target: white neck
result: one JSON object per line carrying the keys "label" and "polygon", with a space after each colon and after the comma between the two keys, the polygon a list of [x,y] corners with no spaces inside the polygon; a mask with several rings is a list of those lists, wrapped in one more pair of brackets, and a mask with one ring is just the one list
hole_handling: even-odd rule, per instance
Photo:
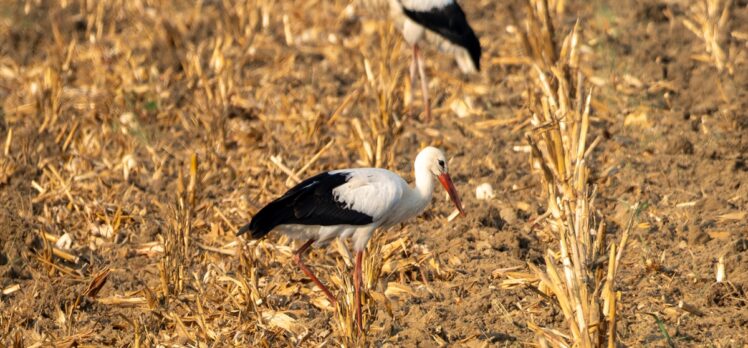
{"label": "white neck", "polygon": [[419,206],[425,207],[431,200],[434,188],[434,181],[433,176],[428,167],[424,166],[419,166],[417,161],[414,169],[415,175],[415,188],[414,190],[417,195],[417,199],[422,202],[420,202]]}
{"label": "white neck", "polygon": [[395,215],[385,226],[392,223],[399,223],[416,216],[423,212],[431,202],[435,184],[431,168],[435,160],[435,156],[443,157],[443,155],[438,149],[431,147],[427,147],[420,152],[416,158],[413,165],[415,177],[414,187],[409,187],[404,193],[401,200],[398,205]]}

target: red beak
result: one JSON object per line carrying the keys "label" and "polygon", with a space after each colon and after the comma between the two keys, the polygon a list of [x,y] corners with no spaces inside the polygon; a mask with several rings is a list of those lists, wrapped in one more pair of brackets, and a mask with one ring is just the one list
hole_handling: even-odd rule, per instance
{"label": "red beak", "polygon": [[461,215],[464,216],[466,215],[464,211],[462,206],[461,201],[456,190],[450,177],[448,173],[444,173],[440,175],[439,174],[438,178],[442,185],[445,189],[449,195],[451,199],[456,206]]}

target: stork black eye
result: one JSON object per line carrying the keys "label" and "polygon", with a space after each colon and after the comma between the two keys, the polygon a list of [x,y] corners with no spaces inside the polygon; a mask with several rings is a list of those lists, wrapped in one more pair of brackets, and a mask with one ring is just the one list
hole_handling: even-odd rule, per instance
{"label": "stork black eye", "polygon": [[445,167],[445,162],[442,160],[438,160],[438,165],[443,168]]}

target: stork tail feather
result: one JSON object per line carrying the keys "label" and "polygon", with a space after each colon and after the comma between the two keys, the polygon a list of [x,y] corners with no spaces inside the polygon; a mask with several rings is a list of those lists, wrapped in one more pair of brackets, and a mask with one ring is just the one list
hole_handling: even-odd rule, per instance
{"label": "stork tail feather", "polygon": [[237,231],[237,236],[249,232],[250,232],[252,239],[260,239],[266,235],[277,226],[294,218],[292,209],[286,209],[283,206],[284,200],[282,198],[269,204],[258,212],[252,219],[250,223],[246,224]]}

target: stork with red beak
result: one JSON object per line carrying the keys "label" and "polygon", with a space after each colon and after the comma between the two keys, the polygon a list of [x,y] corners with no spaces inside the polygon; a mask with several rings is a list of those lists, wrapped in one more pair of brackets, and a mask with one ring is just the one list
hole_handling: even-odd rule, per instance
{"label": "stork with red beak", "polygon": [[415,187],[411,187],[399,176],[391,171],[379,168],[364,168],[337,170],[321,173],[303,181],[263,208],[252,218],[251,222],[240,229],[237,236],[250,231],[252,239],[260,239],[276,228],[282,233],[305,242],[294,254],[294,260],[299,267],[322,291],[333,304],[337,303],[336,299],[305,264],[302,259],[303,253],[314,243],[323,244],[335,238],[351,238],[356,257],[353,277],[355,294],[356,317],[359,333],[363,331],[360,296],[363,251],[375,230],[388,228],[418,215],[431,203],[434,186],[434,178],[438,179],[461,214],[465,216],[460,199],[449,175],[445,156],[443,152],[433,147],[427,147],[419,152],[414,163]]}

